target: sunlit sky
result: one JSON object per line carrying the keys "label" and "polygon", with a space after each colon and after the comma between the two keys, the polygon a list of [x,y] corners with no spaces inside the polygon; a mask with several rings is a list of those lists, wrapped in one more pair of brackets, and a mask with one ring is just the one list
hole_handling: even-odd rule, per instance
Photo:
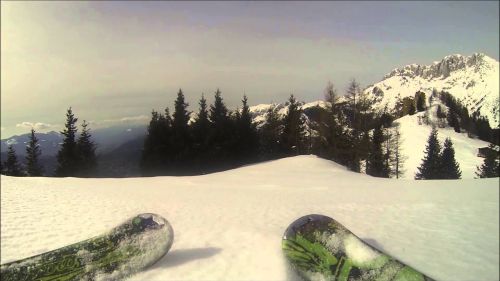
{"label": "sunlit sky", "polygon": [[61,130],[67,108],[71,106],[78,118],[92,122],[93,128],[126,123],[147,122],[152,109],[172,108],[178,89],[182,88],[192,111],[198,111],[198,100],[203,92],[211,103],[215,89],[220,87],[225,102],[232,110],[238,106],[245,92],[251,105],[284,101],[292,93],[304,102],[322,99],[326,83],[331,80],[342,94],[348,81],[354,77],[364,86],[377,82],[392,69],[413,63],[429,64],[451,54],[470,55],[479,51],[499,60],[499,2],[447,2],[357,2],[133,2],[129,1],[91,2],[9,2],[1,1],[1,138],[29,132],[32,125],[40,132]]}

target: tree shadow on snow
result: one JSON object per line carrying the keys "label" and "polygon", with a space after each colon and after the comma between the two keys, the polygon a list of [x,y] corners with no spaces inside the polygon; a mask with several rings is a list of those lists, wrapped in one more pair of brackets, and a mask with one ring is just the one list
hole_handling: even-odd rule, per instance
{"label": "tree shadow on snow", "polygon": [[207,248],[200,248],[182,249],[176,250],[169,252],[151,268],[156,268],[160,267],[164,268],[177,266],[195,260],[208,258],[217,254],[222,251],[222,248],[209,247]]}

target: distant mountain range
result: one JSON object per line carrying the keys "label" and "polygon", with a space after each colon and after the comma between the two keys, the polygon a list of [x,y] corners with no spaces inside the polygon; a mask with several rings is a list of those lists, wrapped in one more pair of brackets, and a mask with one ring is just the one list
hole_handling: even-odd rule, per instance
{"label": "distant mountain range", "polygon": [[[133,152],[140,155],[140,151],[146,132],[147,126],[136,125],[132,127],[120,126],[91,130],[92,138],[97,145],[97,151],[99,161],[106,164],[101,166],[104,175],[111,175],[118,176],[122,172],[117,172],[114,167],[123,167],[121,163],[125,155],[129,155]],[[63,140],[63,135],[58,132],[53,131],[46,133],[36,133],[42,151],[41,160],[47,174],[52,173],[56,167],[56,158],[59,147]],[[29,141],[30,133],[20,135],[1,140],[1,151],[0,155],[2,163],[6,159],[7,149],[9,145],[13,145],[19,160],[22,162],[26,154],[26,146]],[[133,162],[134,169],[128,168],[123,170],[136,170],[138,176],[138,168]],[[133,161],[125,161],[129,167]],[[125,144],[135,144],[130,147]]]}

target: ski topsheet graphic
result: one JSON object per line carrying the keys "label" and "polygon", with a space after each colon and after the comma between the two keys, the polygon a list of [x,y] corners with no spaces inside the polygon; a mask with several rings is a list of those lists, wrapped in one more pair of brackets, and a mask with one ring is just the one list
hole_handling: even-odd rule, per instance
{"label": "ski topsheet graphic", "polygon": [[282,242],[282,248],[285,256],[295,270],[303,279],[312,281],[316,280],[357,281],[367,280],[390,281],[426,281],[433,280],[410,267],[387,255],[382,253],[364,242],[339,223],[329,217],[321,215],[309,215],[300,218],[291,224],[285,232]]}
{"label": "ski topsheet graphic", "polygon": [[151,214],[140,214],[128,220],[105,234],[55,250],[35,256],[1,265],[0,270],[0,280],[5,281],[48,281],[87,280],[120,280],[153,264],[166,254],[172,245],[174,236],[173,230],[168,221],[159,215]]}

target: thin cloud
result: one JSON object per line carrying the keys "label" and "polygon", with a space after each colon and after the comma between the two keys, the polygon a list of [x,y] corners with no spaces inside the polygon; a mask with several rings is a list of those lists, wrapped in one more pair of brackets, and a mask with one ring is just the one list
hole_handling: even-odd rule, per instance
{"label": "thin cloud", "polygon": [[[29,122],[21,122],[23,123],[16,124],[16,127],[21,128],[25,128],[30,129],[32,128],[36,130],[42,130],[49,129],[54,127],[54,125],[39,122],[35,123]],[[2,130],[4,129],[2,126]]]}
{"label": "thin cloud", "polygon": [[107,119],[99,121],[90,121],[89,124],[97,126],[108,126],[124,124],[141,124],[146,123],[150,120],[150,116],[144,115],[140,115],[136,116],[128,116],[120,118],[114,119]]}

